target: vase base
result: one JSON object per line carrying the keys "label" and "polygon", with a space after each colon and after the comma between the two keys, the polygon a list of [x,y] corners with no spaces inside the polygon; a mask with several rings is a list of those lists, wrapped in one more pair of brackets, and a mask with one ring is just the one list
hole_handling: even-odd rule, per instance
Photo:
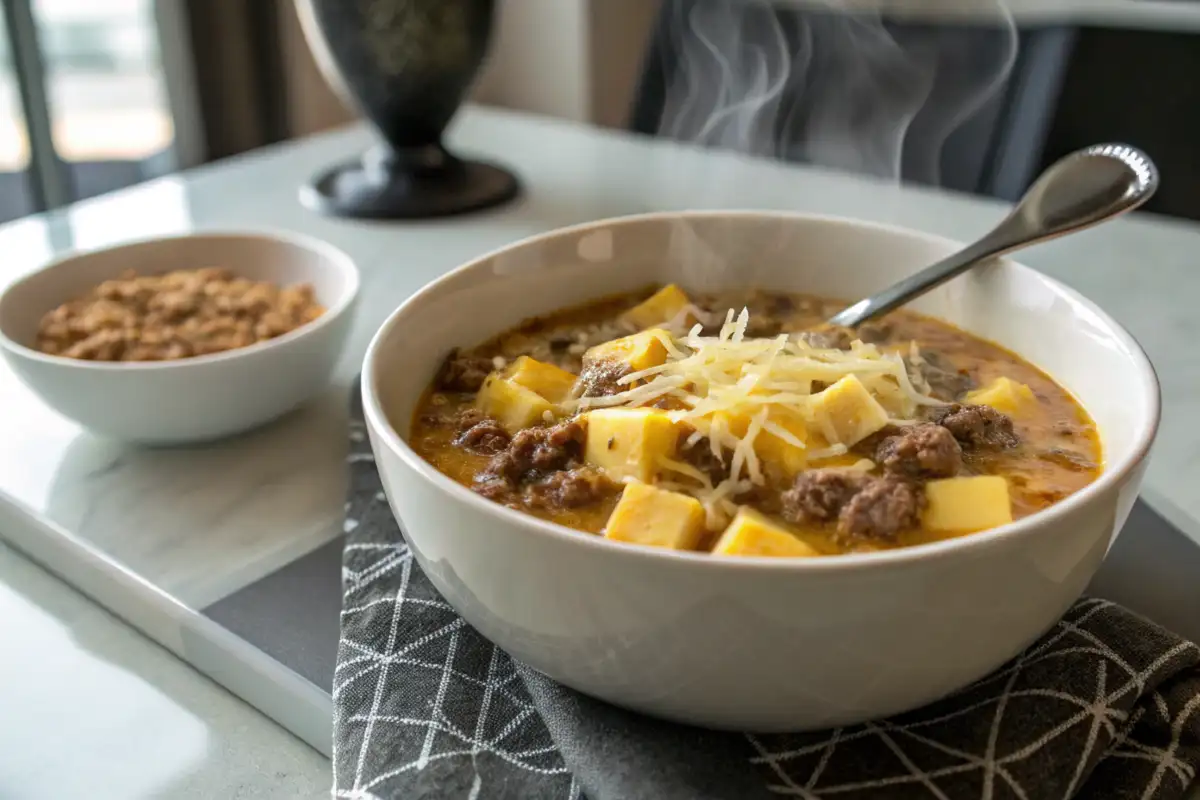
{"label": "vase base", "polygon": [[500,167],[488,163],[450,158],[431,169],[428,164],[418,168],[397,168],[393,162],[385,168],[368,158],[335,166],[321,173],[301,190],[301,202],[312,210],[331,216],[371,219],[415,219],[445,217],[477,211],[507,203],[520,193],[520,183],[514,175]]}

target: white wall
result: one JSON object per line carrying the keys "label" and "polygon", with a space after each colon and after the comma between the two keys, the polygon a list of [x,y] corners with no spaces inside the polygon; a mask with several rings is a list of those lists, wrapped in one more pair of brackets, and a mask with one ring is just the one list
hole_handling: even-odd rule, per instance
{"label": "white wall", "polygon": [[624,126],[641,65],[647,38],[662,0],[508,0],[500,3],[500,19],[493,45],[492,57],[475,93],[480,102],[537,112],[583,122],[619,127]]}
{"label": "white wall", "polygon": [[489,61],[475,91],[475,98],[480,102],[543,113],[578,121],[587,121],[589,116],[588,85],[589,80],[587,16],[589,0],[508,0],[501,3]]}

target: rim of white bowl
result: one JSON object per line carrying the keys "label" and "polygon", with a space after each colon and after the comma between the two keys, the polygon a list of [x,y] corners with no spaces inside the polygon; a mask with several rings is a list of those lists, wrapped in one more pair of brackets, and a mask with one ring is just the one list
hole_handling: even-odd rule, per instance
{"label": "rim of white bowl", "polygon": [[746,209],[655,212],[609,218],[565,227],[522,239],[480,256],[425,285],[390,314],[372,338],[365,356],[360,388],[367,425],[380,434],[381,442],[453,502],[465,503],[535,533],[550,536],[566,543],[632,558],[648,558],[683,567],[719,570],[778,570],[811,573],[854,571],[931,561],[970,551],[987,551],[1010,539],[1033,535],[1047,524],[1085,505],[1114,486],[1148,456],[1161,420],[1161,394],[1158,376],[1140,344],[1127,330],[1091,301],[1063,283],[1010,259],[1003,259],[1010,267],[1033,272],[1060,292],[1084,306],[1106,324],[1131,357],[1150,412],[1135,437],[1131,452],[1117,463],[1109,464],[1095,481],[1048,508],[1008,524],[964,536],[885,551],[853,553],[821,558],[715,557],[708,553],[681,551],[613,541],[599,535],[589,534],[491,502],[445,475],[419,456],[393,426],[377,401],[375,363],[381,343],[401,317],[444,284],[486,262],[508,252],[591,229],[650,221],[684,218],[750,217],[788,221],[802,220],[877,230],[948,247],[962,246],[955,240],[905,227],[833,215]]}
{"label": "rim of white bowl", "polygon": [[22,276],[6,286],[0,294],[0,307],[11,292],[23,284],[70,262],[90,258],[100,254],[164,242],[211,239],[246,239],[268,241],[295,246],[321,255],[345,277],[346,281],[341,297],[318,318],[275,338],[222,352],[171,360],[138,362],[134,361],[107,362],[73,358],[43,353],[8,337],[0,326],[0,347],[29,360],[76,368],[100,371],[171,370],[231,360],[280,346],[313,333],[331,324],[353,306],[359,293],[361,282],[359,271],[352,257],[340,248],[317,237],[285,230],[264,229],[260,230],[205,230],[175,235],[153,236],[127,240],[106,246],[76,251],[56,259]]}

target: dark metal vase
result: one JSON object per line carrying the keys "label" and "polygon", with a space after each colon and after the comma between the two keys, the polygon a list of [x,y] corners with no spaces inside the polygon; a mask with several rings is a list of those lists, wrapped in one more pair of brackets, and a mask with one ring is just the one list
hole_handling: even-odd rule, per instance
{"label": "dark metal vase", "polygon": [[494,0],[295,0],[307,39],[327,80],[374,125],[384,143],[358,161],[336,166],[319,175],[302,192],[303,203],[321,212],[341,216],[375,218],[417,218],[445,216],[491,207],[515,198],[520,188],[515,176],[495,165],[459,159],[445,150],[442,133],[461,104],[486,55],[494,14]]}

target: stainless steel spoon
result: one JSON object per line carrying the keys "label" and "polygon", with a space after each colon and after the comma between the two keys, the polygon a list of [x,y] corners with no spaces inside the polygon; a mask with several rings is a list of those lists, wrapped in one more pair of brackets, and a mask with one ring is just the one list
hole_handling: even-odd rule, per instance
{"label": "stainless steel spoon", "polygon": [[1153,195],[1159,184],[1158,170],[1147,155],[1133,147],[1120,144],[1104,144],[1090,147],[1068,155],[1051,166],[1038,178],[1010,214],[992,231],[971,245],[881,292],[859,301],[831,318],[829,324],[852,328],[903,305],[982,262],[1040,242],[1093,226],[1138,207]]}

